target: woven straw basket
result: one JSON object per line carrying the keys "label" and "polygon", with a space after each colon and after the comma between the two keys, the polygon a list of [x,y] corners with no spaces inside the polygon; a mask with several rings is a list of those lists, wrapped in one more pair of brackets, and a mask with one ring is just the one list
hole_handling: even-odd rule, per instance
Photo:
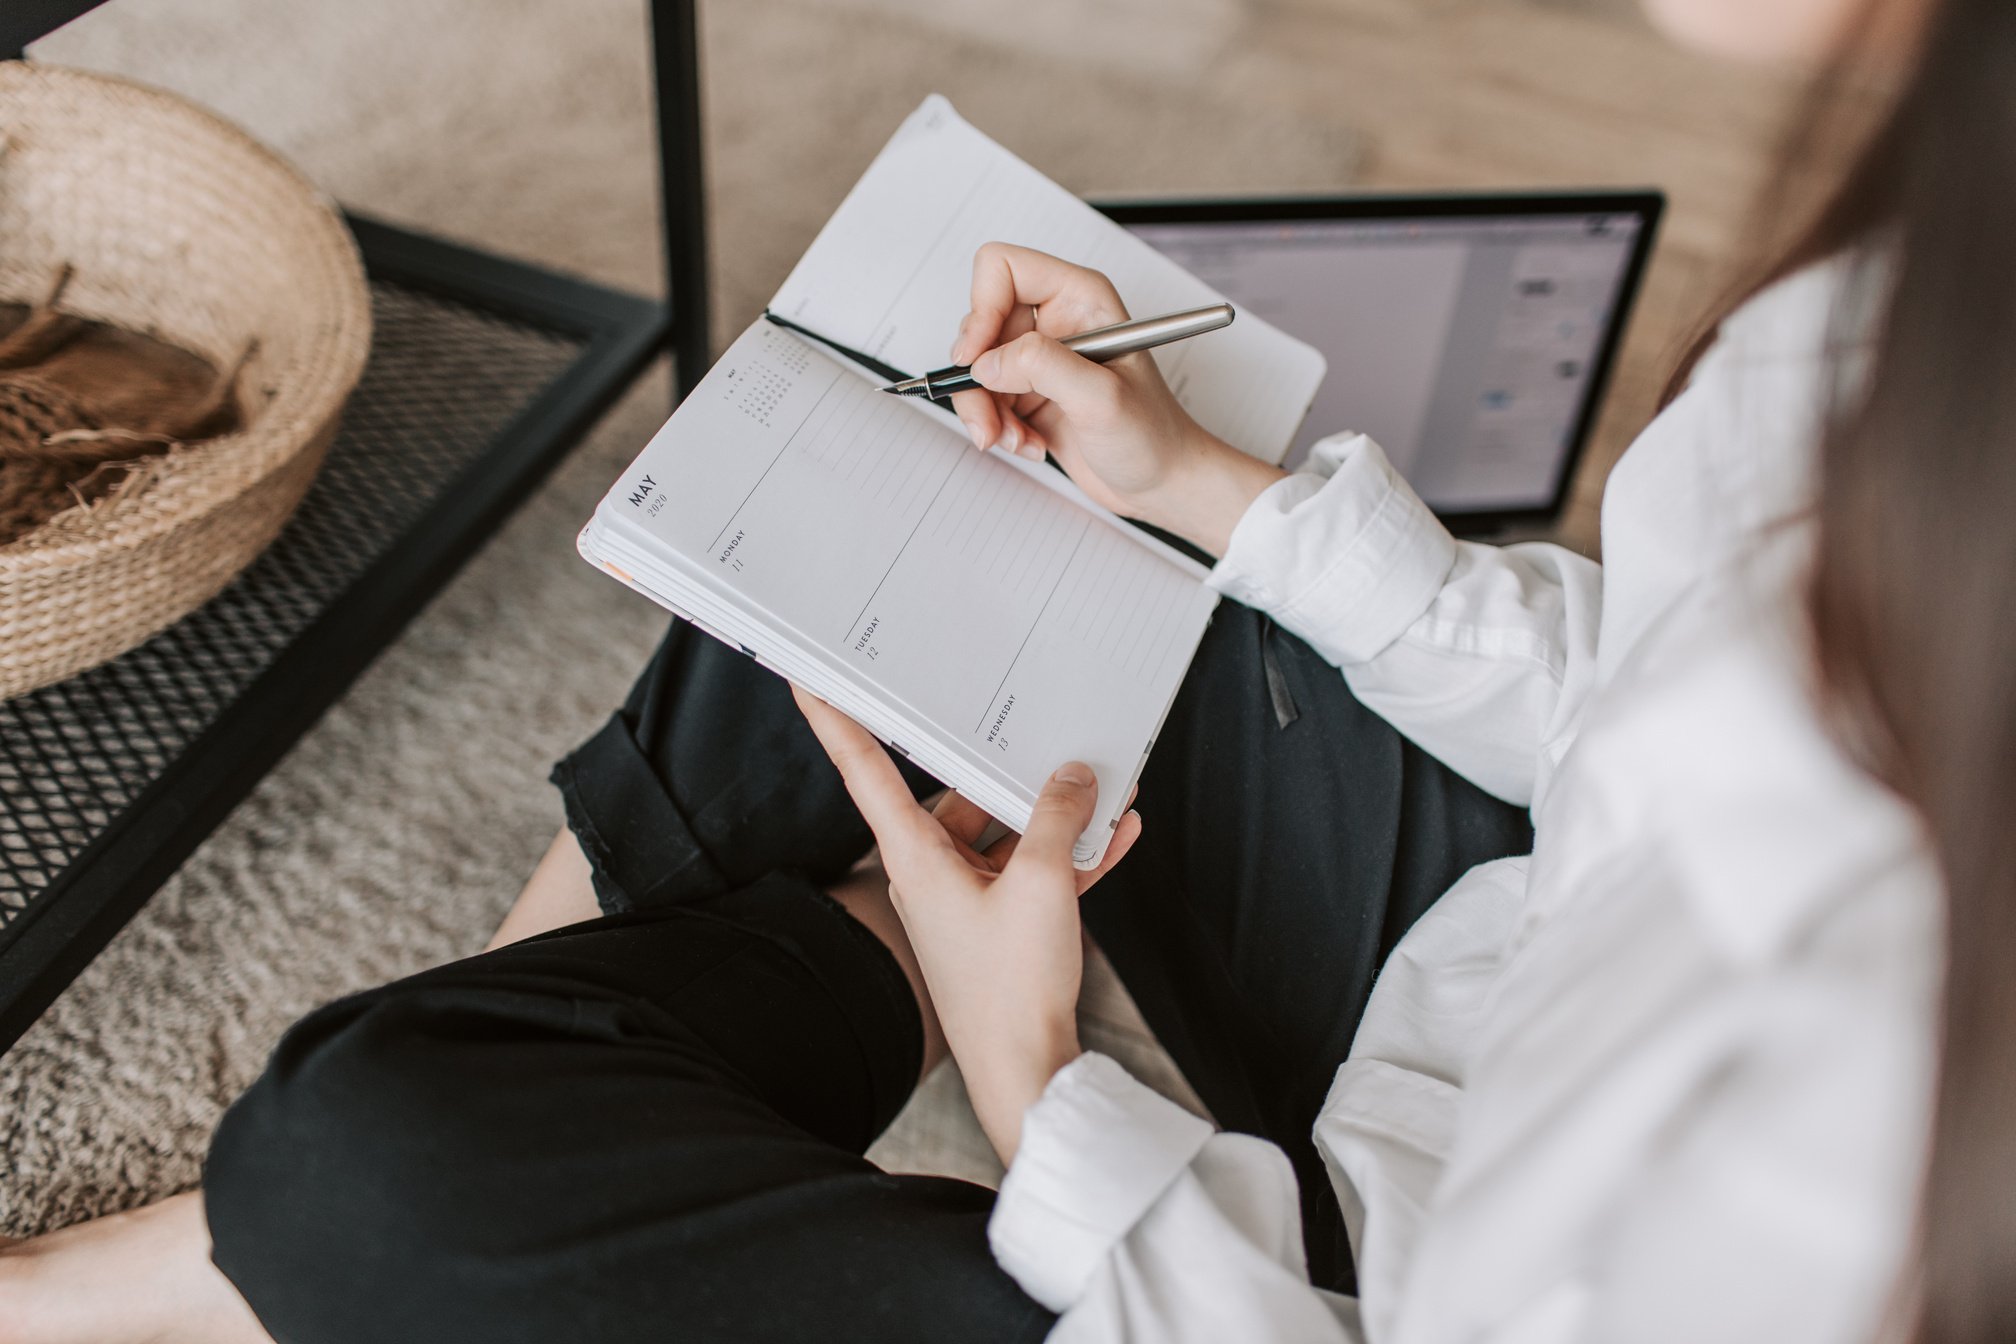
{"label": "woven straw basket", "polygon": [[0,550],[0,700],[61,679],[122,653],[214,595],[273,539],[307,490],[322,460],[342,406],[363,370],[370,339],[369,293],[354,242],[333,207],[296,171],[231,125],[171,95],[104,76],[16,61],[0,63],[0,302],[32,303],[66,262],[76,269],[63,301],[64,310],[159,336],[229,368],[254,340],[258,351],[239,380],[243,426],[236,432],[140,461],[112,492],[87,507],[73,507]]}

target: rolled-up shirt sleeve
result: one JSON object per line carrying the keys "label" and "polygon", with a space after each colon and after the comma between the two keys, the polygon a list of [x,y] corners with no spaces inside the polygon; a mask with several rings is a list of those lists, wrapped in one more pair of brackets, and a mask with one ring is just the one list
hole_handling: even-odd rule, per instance
{"label": "rolled-up shirt sleeve", "polygon": [[1275,1146],[1249,1136],[1225,1134],[1142,1085],[1110,1058],[1087,1053],[1060,1072],[1025,1118],[1021,1143],[990,1220],[989,1238],[997,1260],[1027,1293],[1062,1317],[1050,1338],[1054,1344],[1130,1341],[1186,1344],[1233,1339],[1303,1340],[1344,1344],[1357,1339],[1355,1303],[1310,1285],[1304,1260],[1295,1179],[1285,1156]]}
{"label": "rolled-up shirt sleeve", "polygon": [[1545,748],[1571,720],[1592,682],[1601,598],[1601,566],[1564,548],[1543,543],[1498,547],[1456,541],[1365,435],[1352,433],[1323,440],[1312,450],[1308,467],[1263,492],[1243,517],[1210,581],[1221,593],[1267,613],[1338,667],[1360,700],[1450,767],[1505,800],[1529,806],[1546,767]]}

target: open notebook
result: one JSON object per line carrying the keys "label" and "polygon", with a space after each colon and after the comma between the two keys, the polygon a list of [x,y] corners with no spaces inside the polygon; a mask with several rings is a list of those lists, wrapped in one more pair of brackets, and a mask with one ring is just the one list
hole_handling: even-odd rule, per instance
{"label": "open notebook", "polygon": [[[589,561],[839,708],[1005,824],[1020,831],[1049,772],[1069,758],[1087,761],[1099,775],[1100,808],[1073,856],[1082,867],[1097,864],[1217,601],[1200,565],[1097,506],[1055,468],[975,448],[943,407],[879,392],[880,383],[938,366],[968,306],[972,253],[988,239],[1020,242],[1105,271],[1137,315],[1214,303],[1218,295],[963,122],[945,99],[933,96],[904,122],[774,297],[770,312],[820,340],[763,319],[742,334],[606,495],[578,542]],[[1280,460],[1324,375],[1317,351],[1247,315],[1229,328],[1155,352],[1185,406],[1209,429],[1256,456]]]}

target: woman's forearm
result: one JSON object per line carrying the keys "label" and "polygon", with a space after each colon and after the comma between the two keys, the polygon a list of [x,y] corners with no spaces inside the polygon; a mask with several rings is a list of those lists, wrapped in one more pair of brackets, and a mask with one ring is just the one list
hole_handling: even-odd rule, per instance
{"label": "woman's forearm", "polygon": [[1284,470],[1241,452],[1199,427],[1178,452],[1163,484],[1136,502],[1134,517],[1188,540],[1215,557],[1224,555],[1237,524],[1260,494],[1287,475]]}
{"label": "woman's forearm", "polygon": [[1046,1023],[1033,1013],[1027,1021],[989,1031],[984,1042],[952,1043],[952,1053],[959,1066],[977,1119],[1004,1166],[1012,1165],[1020,1145],[1023,1116],[1042,1096],[1053,1077],[1082,1053],[1073,1021]]}

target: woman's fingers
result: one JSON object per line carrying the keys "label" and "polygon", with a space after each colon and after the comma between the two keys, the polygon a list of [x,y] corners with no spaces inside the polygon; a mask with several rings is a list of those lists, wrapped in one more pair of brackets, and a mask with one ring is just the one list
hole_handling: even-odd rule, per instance
{"label": "woman's fingers", "polygon": [[[1038,328],[1037,310],[1033,305],[1017,303],[997,322],[992,320],[995,314],[984,320],[977,311],[969,311],[962,320],[949,352],[953,364],[967,364],[985,350],[1005,343]],[[984,340],[972,334],[977,329],[991,332],[991,339]]]}
{"label": "woman's fingers", "polygon": [[958,842],[971,849],[993,821],[992,817],[955,790],[946,792],[934,808],[932,814],[941,827]]}
{"label": "woman's fingers", "polygon": [[960,419],[976,448],[984,451],[1000,440],[1004,422],[1002,410],[996,397],[982,388],[954,393],[951,399],[953,410]]}
{"label": "woman's fingers", "polygon": [[855,721],[797,685],[791,687],[798,706],[841,775],[848,790],[875,835],[888,863],[915,862],[935,851],[949,853],[952,846],[945,830],[915,801],[895,765],[876,738]]}
{"label": "woman's fingers", "polygon": [[[1091,870],[1077,871],[1074,866],[1077,892],[1081,896],[1109,872],[1129,851],[1142,832],[1143,823],[1139,813],[1130,811],[1122,815],[1115,828],[1115,833],[1098,865]],[[987,865],[999,871],[1012,857],[1022,837],[1010,833],[986,849],[983,856]]]}
{"label": "woman's fingers", "polygon": [[1126,311],[1106,276],[1035,250],[991,241],[976,251],[973,269],[971,319],[962,330],[956,362],[969,362],[981,352],[1023,333],[1010,325],[1018,310],[1038,309],[1034,325],[1059,336],[1126,319]]}
{"label": "woman's fingers", "polygon": [[1031,392],[1013,396],[1008,398],[1012,412],[1040,433],[1043,429],[1037,422],[1037,417],[1049,403],[1039,394]]}
{"label": "woman's fingers", "polygon": [[[1004,450],[1039,460],[1048,446],[1029,422],[1025,407],[1041,403],[1039,396],[1001,397],[981,390],[953,394],[952,405],[976,447],[983,450],[999,444]],[[988,348],[1007,343],[1036,329],[1034,310],[1020,305],[1013,310],[988,345],[972,345],[968,356],[968,334],[979,320],[977,313],[968,312],[953,346],[951,358],[955,364],[963,364]]]}
{"label": "woman's fingers", "polygon": [[1059,768],[1044,785],[1033,805],[1031,818],[1015,850],[1013,862],[1018,865],[1060,866],[1070,871],[1076,841],[1091,820],[1096,804],[1098,790],[1095,772],[1082,762],[1071,762]]}
{"label": "woman's fingers", "polygon": [[1088,417],[1095,421],[1110,418],[1120,403],[1125,389],[1118,374],[1073,352],[1051,337],[1031,332],[1006,345],[986,352],[973,364],[973,376],[991,391],[1016,396],[1033,393],[1056,405],[1072,418]]}
{"label": "woman's fingers", "polygon": [[[1038,329],[1037,310],[1032,304],[1017,303],[1012,307],[996,332],[991,346],[999,346]],[[980,346],[972,351],[975,357],[989,346]]]}
{"label": "woman's fingers", "polygon": [[953,394],[953,407],[976,447],[982,450],[999,445],[1003,450],[1041,461],[1047,448],[1045,440],[1024,418],[1002,405],[1003,399],[983,390],[971,390]]}
{"label": "woman's fingers", "polygon": [[1130,810],[1122,815],[1100,863],[1093,870],[1078,872],[1077,877],[1077,891],[1081,896],[1109,872],[1125,856],[1142,832],[1142,819],[1138,813]]}
{"label": "woman's fingers", "polygon": [[1005,449],[1026,459],[1038,462],[1043,461],[1047,450],[1047,445],[1042,435],[1021,416],[1013,412],[1007,412],[1004,417],[1003,445]]}
{"label": "woman's fingers", "polygon": [[[964,868],[993,818],[956,791],[947,793],[931,814],[917,804],[895,766],[876,738],[852,719],[795,684],[793,696],[877,838],[893,876],[897,867],[951,860]],[[1073,869],[1073,849],[1096,809],[1098,783],[1089,766],[1073,762],[1055,771],[1037,797],[1028,826],[1021,837],[1007,837],[986,851],[990,867],[1009,861],[1023,865],[1053,866],[1073,872],[1076,891],[1081,895],[1122,859],[1141,833],[1141,817],[1131,810],[1123,815],[1098,867],[1082,874]]]}
{"label": "woman's fingers", "polygon": [[[1125,319],[1126,312],[1109,280],[1101,274],[1031,249],[1000,243],[986,243],[975,254],[970,313],[963,319],[950,353],[955,364],[969,364],[1002,347],[1019,347],[1040,332],[1053,339]],[[997,446],[1040,461],[1050,445],[1028,417],[1042,402],[1043,384],[1033,378],[1017,395],[989,397],[976,393],[955,394],[952,405],[977,448]],[[1038,375],[1044,362],[1028,365]],[[1041,376],[1055,383],[1056,373]]]}

